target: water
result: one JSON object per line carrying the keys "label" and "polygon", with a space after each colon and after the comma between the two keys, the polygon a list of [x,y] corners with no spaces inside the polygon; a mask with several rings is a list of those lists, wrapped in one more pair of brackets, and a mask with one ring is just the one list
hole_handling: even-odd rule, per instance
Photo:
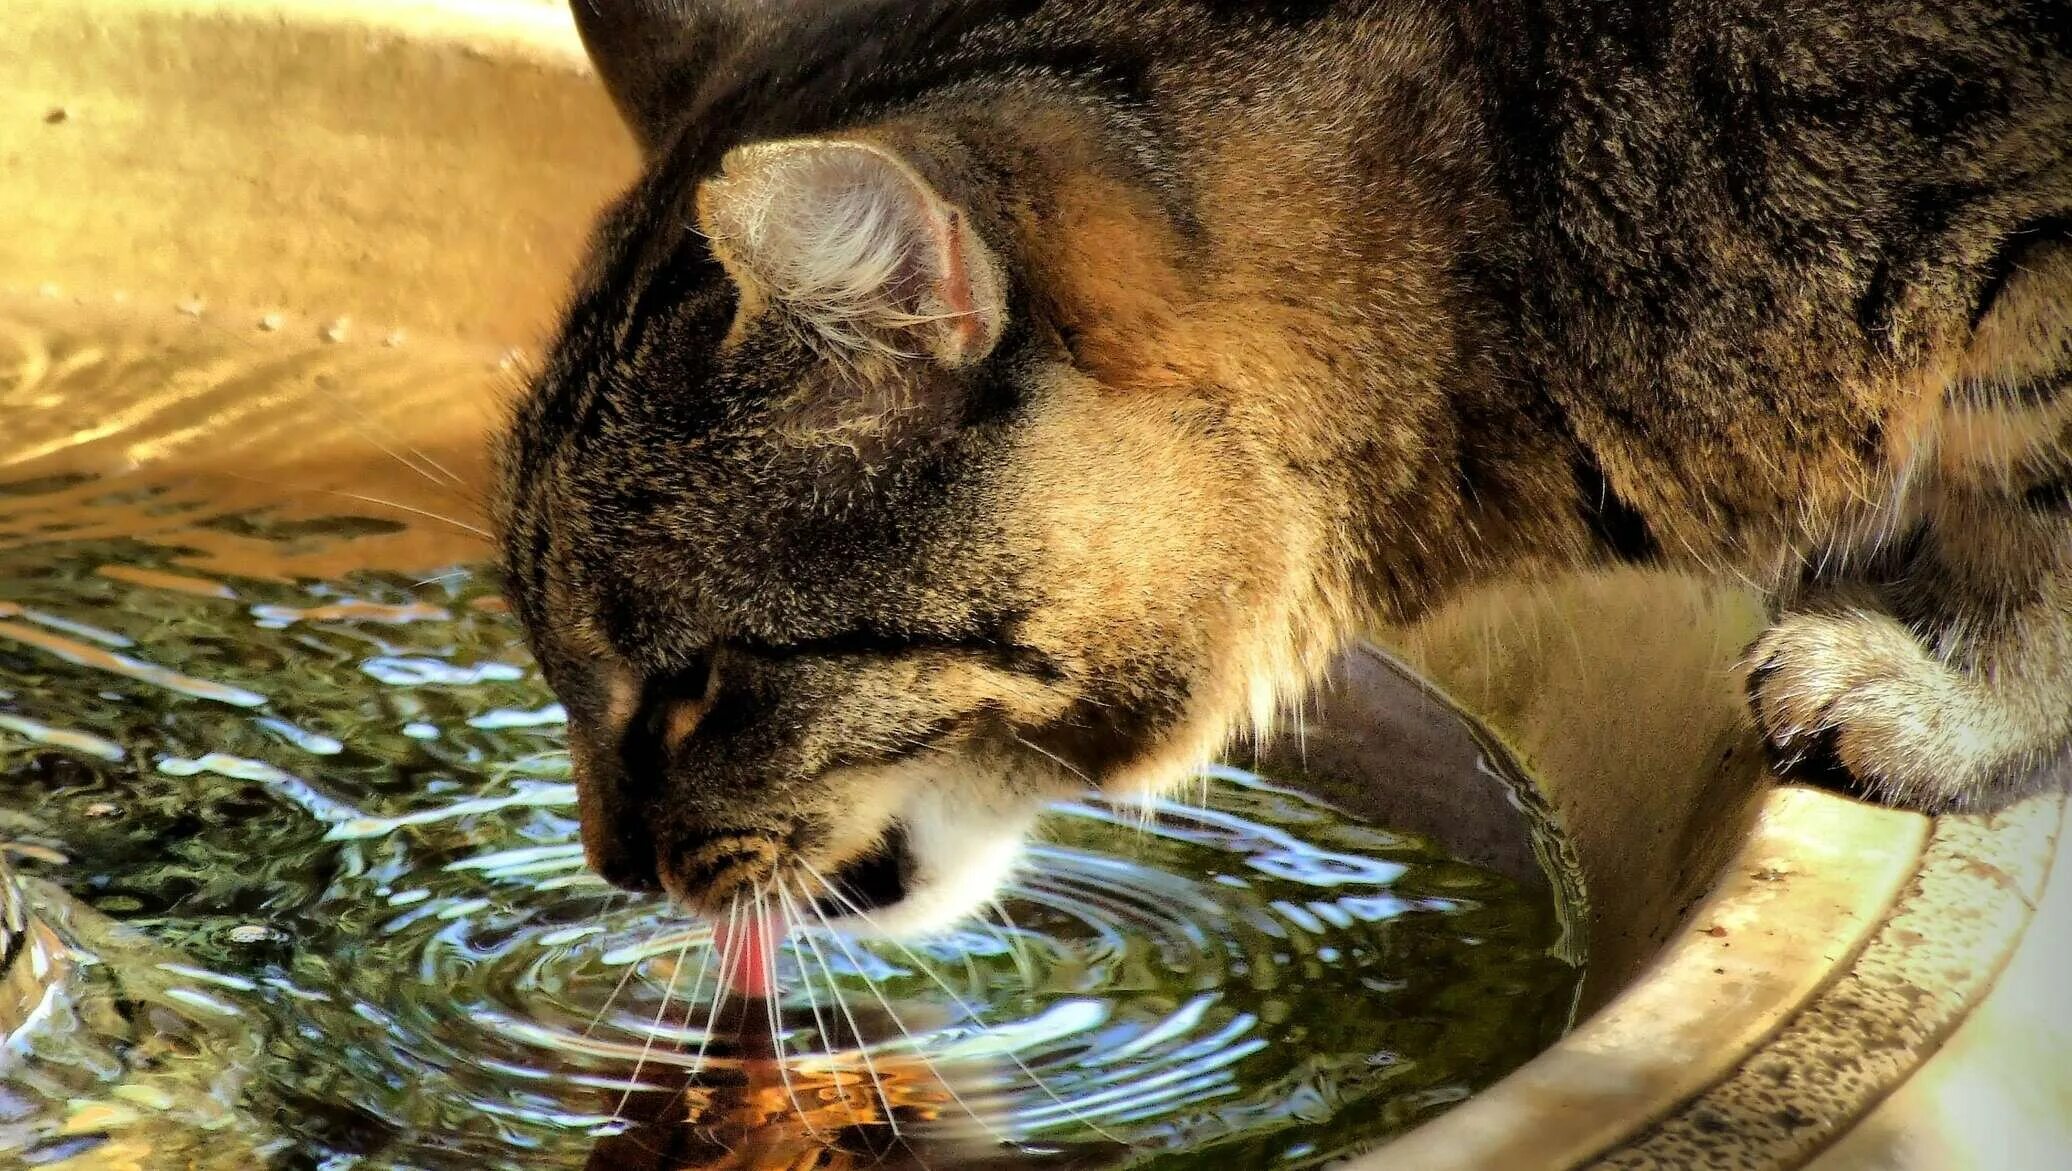
{"label": "water", "polygon": [[190,487],[44,476],[0,487],[0,842],[43,921],[53,992],[0,1052],[0,1150],[8,1162],[55,1167],[412,1169],[903,1166],[893,1127],[930,1165],[1311,1166],[1429,1118],[1531,1057],[1567,1025],[1578,972],[1554,956],[1560,927],[1549,895],[1448,857],[1425,840],[1352,821],[1273,779],[1223,768],[1151,818],[1089,800],[1055,810],[1029,872],[989,921],[909,950],[799,933],[775,951],[781,1003],[714,1001],[711,932],[653,901],[612,892],[582,870],[558,711],[527,659],[489,577],[463,564],[440,574],[354,571],[355,550],[397,547],[407,527],[364,508],[208,510]]}

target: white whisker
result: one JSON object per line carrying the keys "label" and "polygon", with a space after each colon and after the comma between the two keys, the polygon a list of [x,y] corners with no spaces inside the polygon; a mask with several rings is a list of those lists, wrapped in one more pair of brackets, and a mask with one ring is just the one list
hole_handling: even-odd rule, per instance
{"label": "white whisker", "polygon": [[395,509],[449,525],[460,531],[491,541],[495,541],[495,535],[487,530],[440,513],[375,496],[338,489],[294,486],[272,482],[234,472],[220,472],[225,477],[291,492],[331,495]]}
{"label": "white whisker", "polygon": [[[936,1081],[957,1106],[994,1140],[1004,1144],[1009,1141],[966,1101],[899,1016],[876,983],[866,975],[865,982],[895,1028],[909,1043],[914,1053],[930,1071]],[[829,936],[859,972],[865,971],[842,935],[828,927]],[[810,875],[825,885],[827,881],[802,860]],[[826,926],[826,918],[816,905],[810,902],[809,906]],[[887,1116],[891,1117],[891,1105],[887,1098]]]}
{"label": "white whisker", "polygon": [[[802,937],[827,978],[831,999],[847,1020],[856,1040],[859,1054],[876,1094],[883,1106],[888,1127],[895,1138],[902,1138],[889,1093],[876,1067],[869,1044],[845,999],[840,996],[831,967],[812,934],[802,932]],[[825,925],[825,920],[813,903],[802,896],[801,901]]]}
{"label": "white whisker", "polygon": [[[684,1002],[687,1012],[704,988],[707,973],[712,964],[714,947],[708,946],[701,957],[701,963],[692,988]],[[686,946],[691,942],[687,936]]]}
{"label": "white whisker", "polygon": [[[821,1012],[813,987],[810,971],[800,955],[799,940],[806,928],[781,874],[774,879],[773,885],[786,923],[785,939],[798,963],[799,984],[807,999],[817,1034],[828,1058],[832,1059],[835,1045],[834,1036]],[[832,1078],[835,1090],[849,1112],[852,1121],[860,1125],[864,1120],[837,1071]],[[830,976],[829,994],[831,998],[839,997]]]}
{"label": "white whisker", "polygon": [[[800,864],[829,891],[830,895],[902,951],[917,968],[943,991],[964,1015],[983,1030],[988,1028],[980,1017],[918,953],[879,927],[869,914],[856,905],[807,862],[801,859]],[[1037,1088],[1078,1122],[1102,1137],[1121,1145],[1129,1145],[1085,1117],[1061,1097],[1012,1049],[1002,1049],[1004,1053]]]}
{"label": "white whisker", "polygon": [[1010,733],[1013,739],[1018,743],[1055,763],[1091,787],[1097,783],[1085,772],[1054,753],[1040,747],[1015,733]]}
{"label": "white whisker", "polygon": [[601,1022],[619,996],[623,993],[639,965],[637,960],[626,962],[620,977],[612,991],[590,1020],[581,1034],[581,1038],[587,1040]]}
{"label": "white whisker", "polygon": [[688,1078],[695,1079],[702,1073],[711,1040],[716,1031],[719,1011],[726,999],[731,981],[731,963],[724,946],[731,941],[740,915],[740,902],[738,891],[730,905],[727,933],[722,937],[715,929],[711,950],[718,953],[718,972],[713,999]]}
{"label": "white whisker", "polygon": [[[361,423],[347,418],[346,423],[371,442],[385,454],[437,487],[454,491],[468,500],[466,484],[461,479],[415,446],[405,442],[401,443],[416,459],[409,458],[392,447],[363,422],[372,421],[361,411]],[[345,404],[337,401],[338,408],[342,411]]]}
{"label": "white whisker", "polygon": [[1298,693],[1295,703],[1295,717],[1299,764],[1302,769],[1308,770],[1307,743],[1307,710],[1306,695]]}
{"label": "white whisker", "polygon": [[661,1003],[642,1046],[642,1050],[620,1100],[614,1112],[615,1117],[623,1118],[632,1093],[637,1086],[646,1061],[651,1054],[655,1036],[659,1032],[668,1008],[692,938],[687,935],[672,966]]}
{"label": "white whisker", "polygon": [[814,1141],[822,1142],[798,1096],[787,1066],[784,1040],[778,1010],[779,993],[775,960],[775,947],[769,945],[765,927],[770,920],[764,887],[759,883],[754,891],[755,920],[751,927],[758,937],[756,949],[759,953],[765,984],[764,1006],[769,1028],[772,1053],[783,1089],[801,1125]]}
{"label": "white whisker", "polygon": [[490,531],[443,514],[385,499],[342,490],[323,490],[349,498],[397,509],[447,524],[461,531],[492,541],[496,538]]}
{"label": "white whisker", "polygon": [[1025,987],[1034,984],[1034,975],[1020,929],[1008,912],[1004,903],[997,896],[987,900],[991,909],[999,917],[1006,932],[995,934],[1007,949],[1016,966],[1018,975]]}
{"label": "white whisker", "polygon": [[421,448],[400,437],[392,428],[380,427],[402,449],[401,453],[374,430],[380,424],[374,414],[343,396],[319,396],[343,421],[389,456],[437,486],[451,490],[471,503],[480,503],[479,498],[465,480]]}
{"label": "white whisker", "polygon": [[461,569],[433,576],[413,582],[410,588],[415,589],[429,585],[462,579],[470,576],[471,570]]}

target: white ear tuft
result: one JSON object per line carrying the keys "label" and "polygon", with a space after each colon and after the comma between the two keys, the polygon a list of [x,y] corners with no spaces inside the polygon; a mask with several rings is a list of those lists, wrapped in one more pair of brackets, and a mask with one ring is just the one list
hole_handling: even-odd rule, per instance
{"label": "white ear tuft", "polygon": [[845,349],[929,357],[951,368],[977,361],[990,351],[1003,325],[1002,282],[990,254],[963,215],[899,158],[874,144],[841,140],[797,140],[740,147],[729,153],[718,176],[698,191],[698,218],[753,310],[769,305],[792,316],[820,339]]}

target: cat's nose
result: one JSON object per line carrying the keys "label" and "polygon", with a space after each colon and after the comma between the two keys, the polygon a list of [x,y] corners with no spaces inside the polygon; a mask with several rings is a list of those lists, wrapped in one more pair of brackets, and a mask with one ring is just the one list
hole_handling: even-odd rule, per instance
{"label": "cat's nose", "polygon": [[657,893],[663,889],[657,869],[652,841],[642,829],[587,815],[582,818],[581,836],[586,860],[592,871],[616,888],[635,893]]}
{"label": "cat's nose", "polygon": [[620,713],[589,728],[603,739],[595,744],[589,734],[571,737],[578,771],[583,845],[587,862],[598,875],[619,888],[643,894],[665,889],[657,859],[655,804],[662,795],[671,760],[694,733],[710,706],[716,680],[710,660],[702,657],[679,671],[653,675],[635,685],[623,684]]}
{"label": "cat's nose", "polygon": [[710,916],[725,913],[745,894],[761,890],[778,868],[779,861],[788,850],[783,835],[758,828],[722,829],[704,828],[665,845],[657,867],[661,885],[679,904]]}
{"label": "cat's nose", "polygon": [[569,745],[578,801],[580,836],[586,862],[593,872],[616,887],[637,893],[659,890],[653,841],[649,824],[657,791],[653,777],[644,777],[629,770],[623,753],[593,725],[571,721]]}

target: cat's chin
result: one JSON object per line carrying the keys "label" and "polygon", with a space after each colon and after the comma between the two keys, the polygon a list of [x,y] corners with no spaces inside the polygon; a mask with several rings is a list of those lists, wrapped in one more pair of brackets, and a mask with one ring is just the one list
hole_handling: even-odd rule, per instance
{"label": "cat's chin", "polygon": [[829,926],[858,938],[908,939],[944,933],[969,918],[997,896],[1023,857],[1023,849],[1042,807],[1033,803],[1002,808],[993,802],[971,801],[966,794],[927,789],[914,794],[897,813],[909,857],[902,898],[867,912],[829,915]]}

